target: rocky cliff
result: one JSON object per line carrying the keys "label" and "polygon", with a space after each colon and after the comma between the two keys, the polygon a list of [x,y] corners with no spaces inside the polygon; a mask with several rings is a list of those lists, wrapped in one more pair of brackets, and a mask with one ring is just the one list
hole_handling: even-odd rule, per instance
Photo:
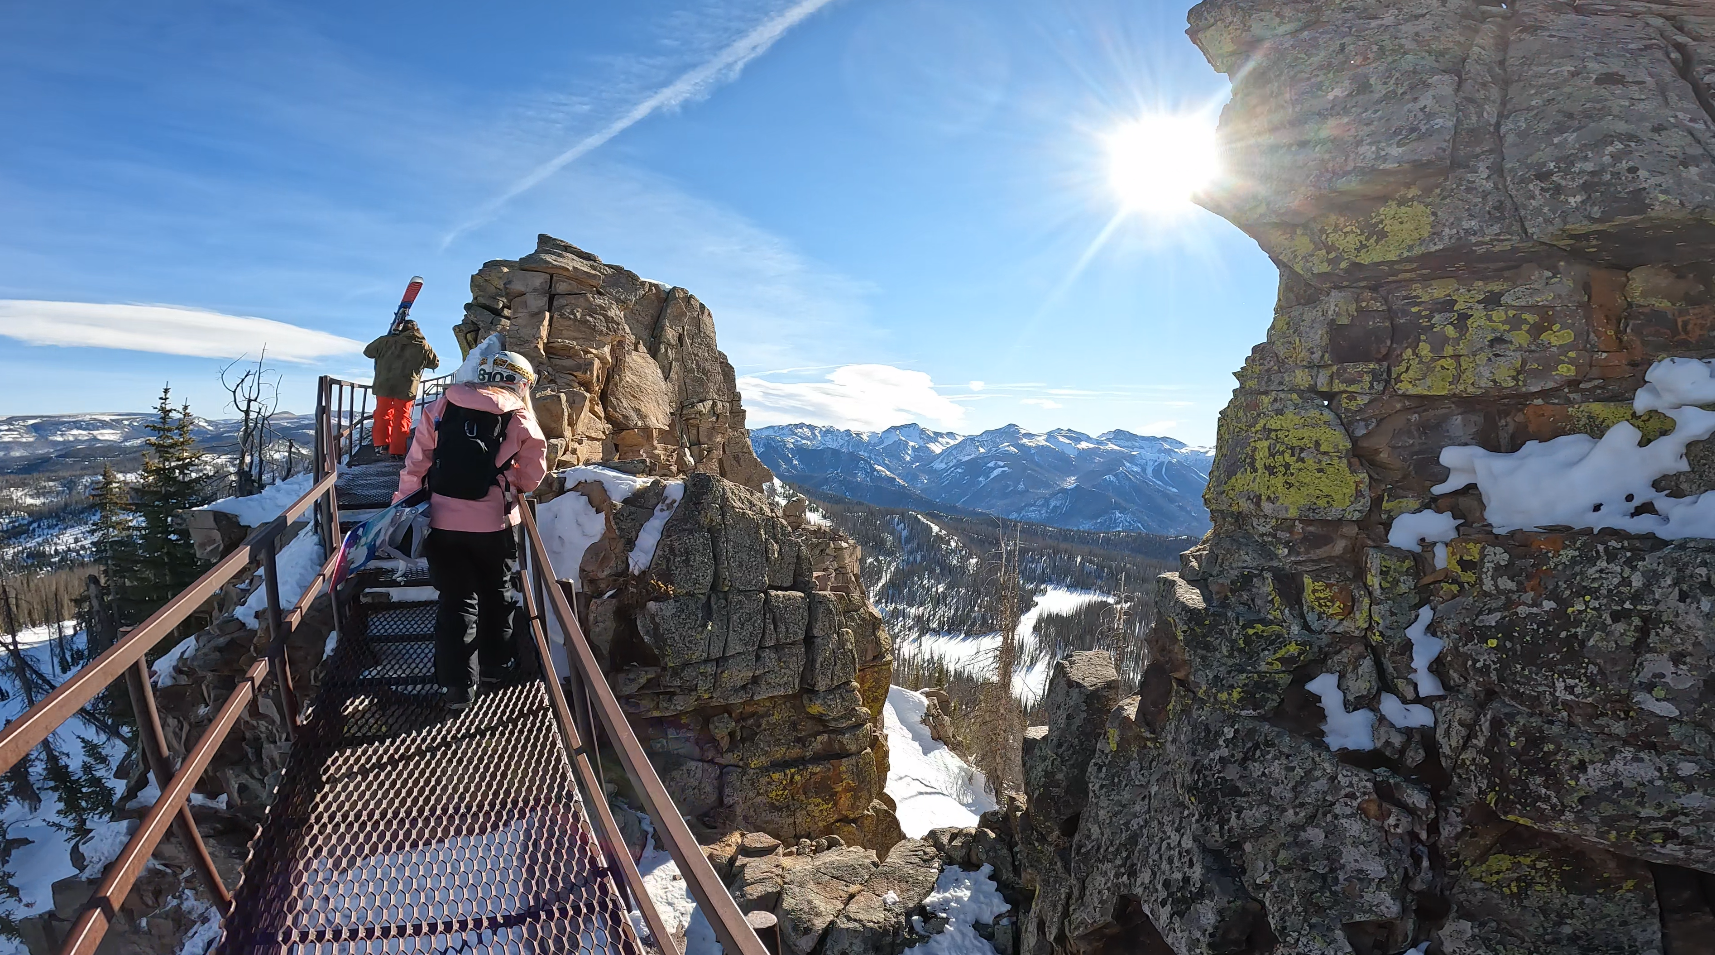
{"label": "rocky cliff", "polygon": [[1205,203],[1253,236],[1281,268],[1279,305],[1223,416],[1207,499],[1215,529],[1161,584],[1149,667],[1139,695],[1127,697],[1101,659],[1062,663],[1049,694],[1050,725],[1030,731],[1022,851],[1039,891],[1023,940],[1026,952],[1329,953],[1705,953],[1715,951],[1715,546],[1699,494],[1715,485],[1711,367],[1693,359],[1715,358],[1715,8],[1706,2],[1517,2],[1489,7],[1455,0],[1207,0],[1190,11],[1190,36],[1234,85],[1221,127],[1228,174]]}
{"label": "rocky cliff", "polygon": [[885,851],[902,837],[891,800],[883,792],[888,769],[883,714],[891,672],[891,639],[859,580],[859,549],[844,534],[804,522],[802,508],[784,511],[759,492],[709,474],[692,474],[681,483],[653,480],[632,484],[587,466],[556,474],[560,493],[542,507],[543,525],[559,574],[576,592],[590,641],[680,811],[713,833],[758,830],[788,842],[833,835],[848,843]]}
{"label": "rocky cliff", "polygon": [[516,261],[488,261],[472,279],[473,299],[457,332],[467,343],[496,332],[540,369],[533,402],[559,469],[544,483],[542,523],[559,574],[576,594],[588,635],[680,810],[715,834],[745,828],[788,841],[829,836],[884,852],[903,837],[884,789],[887,767],[882,715],[891,674],[891,641],[859,580],[858,547],[842,534],[805,523],[801,506],[790,515],[763,491],[772,475],[753,454],[732,367],[717,347],[712,315],[690,292],[650,282],[550,236],[540,236],[537,251]]}
{"label": "rocky cliff", "polygon": [[733,369],[717,345],[711,312],[686,290],[650,281],[551,236],[541,235],[536,251],[519,259],[487,261],[471,279],[472,299],[456,332],[468,345],[501,331],[507,348],[527,356],[539,373],[534,409],[550,443],[550,467],[607,461],[652,475],[715,474],[751,488],[759,488],[772,477],[751,449]]}

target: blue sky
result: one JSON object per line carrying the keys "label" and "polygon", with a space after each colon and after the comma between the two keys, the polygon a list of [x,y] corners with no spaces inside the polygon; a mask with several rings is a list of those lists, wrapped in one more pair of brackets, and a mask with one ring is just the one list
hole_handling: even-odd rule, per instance
{"label": "blue sky", "polygon": [[0,414],[146,409],[166,380],[203,415],[223,414],[219,366],[268,342],[293,410],[306,410],[315,373],[368,374],[348,343],[381,334],[408,276],[428,279],[414,312],[444,356],[457,354],[449,331],[468,296],[468,276],[486,259],[520,257],[547,231],[651,278],[688,288],[710,305],[755,424],[804,419],[871,428],[908,419],[968,433],[1014,421],[1029,428],[1125,429],[1207,443],[1245,353],[1264,335],[1274,294],[1274,269],[1249,238],[1200,208],[1165,216],[1125,213],[1108,178],[1107,134],[1137,116],[1168,111],[1213,117],[1227,89],[1183,34],[1186,3],[1143,0],[694,0],[480,6],[440,4],[97,3],[10,4],[0,15],[0,121],[9,132],[0,160],[0,353]]}

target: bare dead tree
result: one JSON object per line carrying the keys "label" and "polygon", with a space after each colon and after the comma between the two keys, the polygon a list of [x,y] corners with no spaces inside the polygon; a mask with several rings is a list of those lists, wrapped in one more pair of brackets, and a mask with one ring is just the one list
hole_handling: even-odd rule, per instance
{"label": "bare dead tree", "polygon": [[1000,640],[995,653],[995,676],[980,687],[972,754],[996,793],[1021,791],[1023,786],[1022,751],[1024,713],[1014,693],[1014,676],[1020,653],[1018,629],[1021,615],[1020,536],[1016,526],[1009,539],[1005,523],[1001,521],[998,535],[999,545],[991,565],[995,608]]}
{"label": "bare dead tree", "polygon": [[265,365],[265,345],[254,365],[237,370],[241,357],[222,368],[219,379],[230,395],[229,406],[239,414],[240,420],[235,466],[235,493],[241,497],[260,493],[265,485],[268,449],[273,436],[271,420],[278,407],[280,375]]}

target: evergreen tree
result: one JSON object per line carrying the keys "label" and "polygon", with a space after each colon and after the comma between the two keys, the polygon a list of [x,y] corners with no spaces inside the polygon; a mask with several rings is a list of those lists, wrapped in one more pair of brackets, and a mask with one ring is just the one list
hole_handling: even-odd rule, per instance
{"label": "evergreen tree", "polygon": [[157,407],[158,419],[149,425],[142,479],[131,504],[136,520],[136,572],[122,585],[125,597],[120,603],[125,623],[135,624],[197,579],[200,569],[182,512],[209,502],[208,479],[202,456],[191,433],[192,419],[187,405],[175,410],[170,399],[170,387],[164,388]]}
{"label": "evergreen tree", "polygon": [[120,626],[136,623],[130,590],[139,572],[138,527],[130,491],[109,465],[104,468],[102,477],[94,495],[97,514],[95,557],[102,570],[107,596],[111,605],[119,609]]}

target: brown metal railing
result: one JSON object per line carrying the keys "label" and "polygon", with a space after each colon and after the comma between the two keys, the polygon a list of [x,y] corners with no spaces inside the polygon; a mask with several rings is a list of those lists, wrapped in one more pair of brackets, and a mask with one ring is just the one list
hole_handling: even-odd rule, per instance
{"label": "brown metal railing", "polygon": [[[332,514],[336,475],[325,459],[318,456],[318,479],[310,490],[269,523],[255,530],[239,547],[34,706],[0,730],[0,773],[6,772],[117,679],[126,678],[134,700],[142,701],[137,716],[141,747],[161,793],[84,907],[59,951],[64,955],[94,953],[142,870],[170,825],[176,827],[209,890],[224,908],[231,899],[198,832],[188,808],[189,795],[229,733],[272,675],[289,733],[300,719],[284,651],[289,637],[332,574],[335,555],[331,555],[291,610],[282,613],[275,562],[280,539],[290,525],[314,505],[326,503]],[[173,772],[168,748],[155,706],[146,654],[231,580],[247,570],[254,560],[262,564],[270,630],[267,653],[250,667],[178,769]]]}
{"label": "brown metal railing", "polygon": [[522,589],[536,647],[545,672],[552,672],[552,660],[545,630],[544,610],[551,612],[564,637],[573,700],[570,707],[556,680],[547,679],[556,714],[580,781],[589,794],[588,802],[595,810],[604,849],[617,862],[663,954],[678,955],[620,838],[592,761],[600,762],[593,745],[598,737],[604,737],[623,766],[635,792],[651,817],[658,840],[664,843],[692,895],[728,955],[768,955],[767,950],[707,860],[644,753],[587,642],[568,600],[558,583],[529,506],[522,508],[526,585]]}
{"label": "brown metal railing", "polygon": [[426,405],[439,398],[452,383],[453,373],[448,374],[422,380],[415,403],[421,405]]}
{"label": "brown metal railing", "polygon": [[[339,540],[338,465],[362,444],[368,412],[369,386],[323,377],[317,391],[316,482],[304,495],[89,664],[0,731],[0,774],[8,771],[117,679],[125,678],[137,706],[142,750],[161,794],[106,873],[61,946],[60,955],[95,953],[138,877],[169,827],[176,828],[224,915],[233,903],[195,826],[187,804],[197,782],[242,715],[272,681],[289,734],[297,735],[303,717],[284,652],[290,636],[332,578]],[[708,862],[645,755],[601,671],[551,567],[529,506],[522,519],[527,573],[523,594],[543,678],[573,773],[595,818],[598,840],[610,865],[616,868],[663,955],[680,955],[628,852],[607,803],[594,742],[603,737],[617,755],[664,844],[728,955],[769,955]],[[156,708],[145,654],[254,562],[262,565],[270,638],[266,654],[253,663],[175,771]],[[287,529],[314,506],[327,560],[292,608],[282,609],[274,558]],[[545,625],[549,611],[565,636],[572,699],[569,704],[554,671]],[[335,599],[335,626],[339,627],[340,607]]]}
{"label": "brown metal railing", "polygon": [[318,389],[318,415],[327,417],[332,423],[332,438],[324,437],[324,429],[318,425],[317,437],[318,441],[317,460],[322,460],[330,446],[340,464],[347,461],[354,452],[368,443],[372,434],[373,412],[373,390],[371,385],[346,381],[322,375]]}

